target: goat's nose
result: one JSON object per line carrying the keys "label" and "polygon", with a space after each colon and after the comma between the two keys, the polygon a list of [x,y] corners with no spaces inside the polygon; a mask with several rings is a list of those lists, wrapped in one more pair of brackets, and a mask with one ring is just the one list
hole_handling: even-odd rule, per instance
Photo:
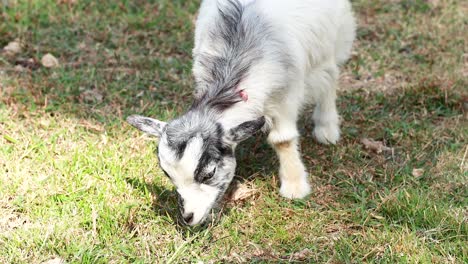
{"label": "goat's nose", "polygon": [[192,213],[187,213],[183,215],[183,219],[186,224],[190,224],[192,222],[194,214]]}

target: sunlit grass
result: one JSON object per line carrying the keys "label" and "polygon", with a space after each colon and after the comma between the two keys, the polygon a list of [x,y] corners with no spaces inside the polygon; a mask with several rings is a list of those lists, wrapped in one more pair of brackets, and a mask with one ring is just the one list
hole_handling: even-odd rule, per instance
{"label": "sunlit grass", "polygon": [[[83,1],[3,1],[10,4],[0,9],[0,48],[18,38],[24,49],[15,56],[0,53],[0,263],[39,263],[55,258],[77,263],[222,262],[267,262],[294,261],[344,263],[376,262],[382,263],[464,263],[468,260],[467,239],[467,137],[465,32],[467,5],[459,1],[354,1],[355,11],[360,23],[353,57],[343,68],[339,104],[342,117],[343,140],[335,146],[321,146],[312,139],[311,111],[307,109],[300,123],[303,158],[309,170],[314,193],[306,200],[292,201],[281,198],[278,193],[277,160],[263,138],[251,139],[240,147],[237,154],[239,166],[236,179],[253,187],[258,191],[245,201],[227,204],[207,228],[188,228],[177,225],[174,189],[159,169],[154,152],[157,141],[134,130],[123,121],[128,114],[140,113],[170,120],[189,107],[193,82],[190,75],[193,22],[198,5],[196,1],[161,1]],[[58,57],[61,67],[53,69],[18,67],[19,61],[32,58],[37,61],[48,52]],[[395,151],[377,154],[365,149],[359,141],[364,137],[380,141]]]}

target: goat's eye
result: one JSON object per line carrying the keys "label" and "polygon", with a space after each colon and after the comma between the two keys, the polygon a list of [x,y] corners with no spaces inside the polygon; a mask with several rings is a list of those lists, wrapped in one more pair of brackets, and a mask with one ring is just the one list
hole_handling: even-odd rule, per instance
{"label": "goat's eye", "polygon": [[211,179],[212,179],[216,172],[216,166],[213,170],[205,175],[202,180],[202,183],[204,183],[210,180]]}

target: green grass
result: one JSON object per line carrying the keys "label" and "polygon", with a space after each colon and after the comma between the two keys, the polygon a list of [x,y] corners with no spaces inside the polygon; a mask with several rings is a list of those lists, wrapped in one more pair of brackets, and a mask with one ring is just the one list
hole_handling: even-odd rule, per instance
{"label": "green grass", "polygon": [[[157,142],[133,129],[123,121],[127,115],[138,112],[168,120],[180,114],[189,106],[193,84],[190,72],[193,24],[198,5],[197,1],[41,1],[7,1],[0,10],[0,48],[17,38],[23,43],[23,51],[15,56],[0,54],[0,263],[40,263],[57,257],[72,263],[246,262],[377,263],[468,263],[468,233],[467,86],[466,27],[468,6],[462,1],[376,1],[358,0],[353,3],[359,23],[358,35],[352,59],[343,67],[339,104],[342,117],[343,139],[335,146],[321,146],[312,139],[311,110],[307,110],[300,124],[303,157],[310,173],[314,193],[303,201],[289,201],[278,196],[277,159],[263,138],[252,139],[241,146],[238,152],[237,180],[257,189],[257,194],[242,202],[227,203],[219,217],[206,229],[181,227],[175,223],[176,205],[173,188],[158,167],[154,151]],[[51,53],[59,59],[60,67],[54,69],[17,67],[31,57],[38,62],[45,53]],[[381,141],[395,151],[378,154],[364,148],[360,142],[363,137]],[[412,169],[423,169],[422,175],[414,177]]]}

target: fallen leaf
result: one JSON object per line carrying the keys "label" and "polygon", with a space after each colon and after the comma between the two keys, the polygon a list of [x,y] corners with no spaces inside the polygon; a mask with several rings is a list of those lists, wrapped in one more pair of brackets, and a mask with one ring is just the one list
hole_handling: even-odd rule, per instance
{"label": "fallen leaf", "polygon": [[[39,68],[40,66],[40,64],[33,58],[26,59],[22,58],[20,58],[16,60],[15,64],[23,67],[28,69],[35,70]],[[17,70],[20,70],[19,66],[18,68],[14,68]]]}
{"label": "fallen leaf", "polygon": [[292,260],[296,260],[300,261],[305,260],[312,254],[312,252],[311,250],[306,248],[307,249],[303,249],[303,250],[292,254],[290,258]]}
{"label": "fallen leaf", "polygon": [[21,52],[21,43],[17,40],[10,42],[3,48],[4,52],[8,55],[13,55],[17,54]]}
{"label": "fallen leaf", "polygon": [[237,202],[242,201],[256,194],[258,190],[250,188],[245,184],[241,184],[243,183],[236,182],[234,188],[231,192],[229,196],[228,200],[232,202]]}
{"label": "fallen leaf", "polygon": [[370,217],[371,216],[376,219],[381,220],[385,219],[385,217],[378,215],[374,213],[370,213]]}
{"label": "fallen leaf", "polygon": [[57,4],[62,4],[73,5],[77,3],[77,0],[57,0]]}
{"label": "fallen leaf", "polygon": [[104,146],[105,145],[108,143],[108,139],[106,135],[105,134],[101,134],[101,142]]}
{"label": "fallen leaf", "polygon": [[143,96],[144,95],[144,91],[140,91],[136,96],[138,98]]}
{"label": "fallen leaf", "polygon": [[103,132],[106,130],[102,126],[98,124],[94,124],[87,120],[84,119],[80,121],[79,124],[89,130],[92,130],[96,132]]}
{"label": "fallen leaf", "polygon": [[86,102],[91,103],[99,103],[103,101],[104,95],[96,88],[89,90],[84,90],[80,95],[81,99]]}
{"label": "fallen leaf", "polygon": [[386,146],[380,141],[376,141],[366,138],[362,138],[361,141],[365,148],[370,150],[378,154],[383,152],[384,151],[393,151],[393,148],[390,148]]}
{"label": "fallen leaf", "polygon": [[51,124],[50,120],[46,119],[41,120],[39,122],[39,126],[45,129],[48,129],[46,128],[50,127],[50,122]]}
{"label": "fallen leaf", "polygon": [[83,50],[87,49],[85,48],[87,47],[85,42],[80,42],[82,43],[79,43],[77,47],[79,48],[77,49]]}
{"label": "fallen leaf", "polygon": [[57,58],[55,58],[52,54],[48,53],[42,57],[41,62],[44,67],[48,68],[52,68],[57,67],[59,66],[59,62]]}
{"label": "fallen leaf", "polygon": [[415,168],[412,170],[412,174],[414,177],[418,177],[417,178],[422,176],[424,172],[424,169],[419,168]]}
{"label": "fallen leaf", "polygon": [[440,0],[426,0],[429,4],[435,7],[437,7],[439,4]]}

